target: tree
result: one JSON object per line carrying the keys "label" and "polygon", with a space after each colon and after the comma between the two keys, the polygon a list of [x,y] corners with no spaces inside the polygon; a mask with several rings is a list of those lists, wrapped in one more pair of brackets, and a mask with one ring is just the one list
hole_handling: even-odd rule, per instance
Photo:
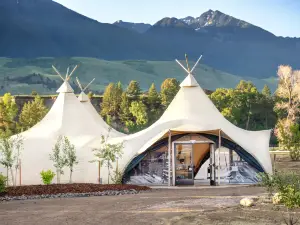
{"label": "tree", "polygon": [[[16,178],[17,172],[19,168],[20,162],[20,158],[21,152],[23,148],[23,141],[22,137],[18,135],[14,137],[10,137],[3,135],[0,138],[0,164],[1,164],[6,168],[7,172],[7,178],[9,178],[9,172],[10,170],[11,177],[11,181],[14,187],[16,184]],[[15,169],[15,177],[14,174],[13,169]]]}
{"label": "tree", "polygon": [[65,163],[66,166],[69,167],[70,172],[69,183],[72,183],[72,175],[74,166],[78,164],[76,153],[76,150],[74,145],[70,143],[69,139],[66,137],[64,137],[63,140],[63,149],[64,157],[66,162]]}
{"label": "tree", "polygon": [[300,110],[299,105],[300,107],[300,99],[299,95],[300,87],[300,72],[299,70],[295,71],[294,72],[290,66],[280,65],[282,66],[279,66],[277,74],[278,74],[279,80],[278,87],[275,93],[279,98],[277,103],[275,107],[278,109],[284,110],[286,113],[286,119],[291,121],[294,122],[298,119]]}
{"label": "tree", "polygon": [[16,125],[15,118],[18,112],[18,108],[13,98],[10,93],[6,93],[0,101],[0,133],[5,133],[9,135],[15,134],[16,132]]}
{"label": "tree", "polygon": [[99,159],[90,162],[100,161],[100,164],[101,166],[106,165],[108,169],[108,183],[109,185],[110,170],[112,167],[112,163],[116,162],[117,158],[117,157],[121,157],[123,153],[123,141],[122,143],[112,144],[108,142],[110,131],[109,129],[107,136],[102,135],[101,138],[100,148],[93,149],[94,155],[94,156]]}
{"label": "tree", "polygon": [[120,81],[116,86],[114,83],[110,83],[106,88],[103,96],[103,100],[101,106],[101,115],[106,118],[110,116],[114,122],[116,120],[120,110],[120,106],[122,98],[121,99],[122,93],[122,89]]}
{"label": "tree", "polygon": [[[293,71],[291,67],[284,65],[279,66],[277,74],[279,78],[278,89],[277,87],[276,94],[277,102],[275,108],[280,116],[280,118],[276,126],[276,135],[278,139],[281,146],[285,146],[289,143],[293,143],[293,135],[291,131],[293,128],[294,124],[298,123],[299,118],[300,106],[300,97],[299,93],[300,89],[300,71]],[[290,146],[291,150],[294,147]],[[292,140],[285,140],[290,139]]]}
{"label": "tree", "polygon": [[43,100],[39,95],[35,96],[34,101],[30,101],[24,104],[20,115],[19,116],[19,121],[22,131],[24,131],[32,127],[36,124],[43,119],[48,112],[48,108],[44,105],[44,101]]}
{"label": "tree", "polygon": [[129,109],[132,114],[135,118],[136,124],[143,127],[143,126],[147,125],[148,121],[148,117],[147,110],[146,106],[140,101],[133,101],[131,104],[130,109]]}
{"label": "tree", "polygon": [[119,115],[120,120],[124,126],[128,121],[131,121],[133,116],[131,113],[129,109],[130,107],[130,102],[128,97],[126,93],[124,92],[123,91],[121,98],[120,112]]}
{"label": "tree", "polygon": [[292,124],[294,123],[287,124],[287,122],[282,120],[280,120],[277,125],[276,134],[277,137],[280,143],[282,148],[289,151],[291,159],[296,161],[300,159],[300,125],[298,124]]}
{"label": "tree", "polygon": [[129,84],[126,91],[127,95],[134,100],[137,100],[141,94],[141,90],[138,82],[134,80],[132,80]]}
{"label": "tree", "polygon": [[180,89],[179,82],[174,78],[168,78],[162,83],[161,88],[161,100],[162,104],[166,109],[168,106],[171,102],[179,90]]}
{"label": "tree", "polygon": [[58,185],[60,182],[60,176],[64,174],[63,168],[66,166],[67,162],[63,153],[64,145],[64,141],[62,136],[59,136],[56,143],[55,144],[53,149],[51,150],[53,151],[51,155],[50,153],[50,160],[52,160],[54,164],[53,164],[56,169],[57,181]]}
{"label": "tree", "polygon": [[266,97],[271,97],[271,92],[270,88],[266,85],[264,85],[264,88],[262,90],[262,94]]}
{"label": "tree", "polygon": [[161,117],[161,103],[158,92],[157,91],[154,83],[153,82],[149,89],[147,97],[147,101],[148,109],[150,115],[149,116],[150,122],[153,122],[157,120],[160,115]]}

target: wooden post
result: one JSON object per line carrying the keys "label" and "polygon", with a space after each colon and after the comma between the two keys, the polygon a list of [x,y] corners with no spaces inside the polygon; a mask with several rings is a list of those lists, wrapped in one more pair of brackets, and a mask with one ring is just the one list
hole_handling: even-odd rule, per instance
{"label": "wooden post", "polygon": [[171,150],[171,132],[169,129],[168,134],[169,136],[168,141],[168,186],[171,186],[171,153],[172,155]]}
{"label": "wooden post", "polygon": [[20,158],[19,163],[19,183],[21,187],[22,173],[21,160]]}
{"label": "wooden post", "polygon": [[220,185],[220,155],[221,141],[221,128],[219,131],[219,139],[218,154],[218,185]]}
{"label": "wooden post", "polygon": [[100,175],[101,164],[99,159],[98,164],[98,180],[99,184],[101,180]]}

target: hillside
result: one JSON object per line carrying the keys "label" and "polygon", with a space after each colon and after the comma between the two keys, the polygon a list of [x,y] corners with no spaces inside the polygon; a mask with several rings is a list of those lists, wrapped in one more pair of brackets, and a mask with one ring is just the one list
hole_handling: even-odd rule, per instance
{"label": "hillside", "polygon": [[[137,80],[143,89],[147,90],[153,81],[159,89],[161,84],[168,77],[173,77],[181,81],[185,78],[186,74],[175,61],[106,61],[93,58],[48,58],[24,59],[18,59],[0,58],[0,94],[7,92],[14,94],[29,94],[34,90],[41,94],[54,94],[62,81],[55,73],[51,67],[52,64],[56,66],[62,74],[66,72],[67,67],[70,65],[74,66],[79,65],[78,69],[71,80],[71,83],[77,93],[80,92],[74,83],[76,75],[84,85],[94,78],[96,79],[91,88],[94,92],[101,93],[109,82],[116,82],[121,81],[124,87],[132,80]],[[226,88],[233,87],[243,78],[219,71],[202,64],[196,68],[195,75],[200,85],[206,89],[213,90],[219,87],[224,87]],[[260,90],[264,84],[268,84],[274,90],[276,83],[274,79],[262,80],[253,78],[245,79],[253,81]]]}
{"label": "hillside", "polygon": [[[220,12],[211,10],[202,14],[198,18],[189,17],[181,19],[175,18],[164,18],[148,29],[143,33],[137,32],[131,27],[135,24],[137,28],[139,23],[124,23],[121,25],[101,23],[81,15],[51,0],[0,0],[0,57],[25,58],[50,57],[90,57],[108,60],[137,60],[168,61],[182,57],[186,52],[194,60],[202,54],[206,65],[231,74],[237,74],[242,77],[255,77],[259,79],[275,76],[277,68],[280,64],[288,64],[296,69],[300,67],[300,38],[286,38],[278,37],[258,27]],[[124,28],[130,24],[131,29]]]}

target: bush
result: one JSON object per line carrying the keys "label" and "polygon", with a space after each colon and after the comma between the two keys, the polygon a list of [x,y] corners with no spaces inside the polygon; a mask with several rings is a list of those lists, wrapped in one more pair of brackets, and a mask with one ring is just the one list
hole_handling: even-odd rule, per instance
{"label": "bush", "polygon": [[0,172],[0,193],[2,193],[6,191],[6,187],[7,177],[3,176]]}
{"label": "bush", "polygon": [[56,174],[50,170],[46,171],[43,171],[40,173],[42,180],[45,185],[47,185],[51,184],[52,181]]}
{"label": "bush", "polygon": [[111,178],[111,180],[112,180],[114,184],[122,184],[122,173],[118,170],[113,171],[114,174],[113,175]]}
{"label": "bush", "polygon": [[300,207],[300,176],[299,174],[288,172],[290,173],[278,173],[274,175],[270,175],[266,174],[264,175],[260,175],[261,179],[261,183],[267,190],[270,195],[274,190],[275,190],[279,192],[280,199],[283,204],[289,209],[298,208]]}

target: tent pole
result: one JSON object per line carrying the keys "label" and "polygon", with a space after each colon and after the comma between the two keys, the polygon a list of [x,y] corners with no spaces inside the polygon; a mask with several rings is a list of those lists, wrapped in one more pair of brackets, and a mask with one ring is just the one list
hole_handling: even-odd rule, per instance
{"label": "tent pole", "polygon": [[19,181],[21,187],[21,185],[22,171],[21,164],[21,159],[19,159]]}
{"label": "tent pole", "polygon": [[169,129],[168,133],[169,135],[168,142],[168,186],[171,186],[171,131]]}
{"label": "tent pole", "polygon": [[218,185],[220,185],[220,155],[221,141],[221,128],[219,131],[219,140],[218,155]]}
{"label": "tent pole", "polygon": [[100,172],[101,164],[99,160],[98,163],[98,181],[100,185],[101,183]]}

